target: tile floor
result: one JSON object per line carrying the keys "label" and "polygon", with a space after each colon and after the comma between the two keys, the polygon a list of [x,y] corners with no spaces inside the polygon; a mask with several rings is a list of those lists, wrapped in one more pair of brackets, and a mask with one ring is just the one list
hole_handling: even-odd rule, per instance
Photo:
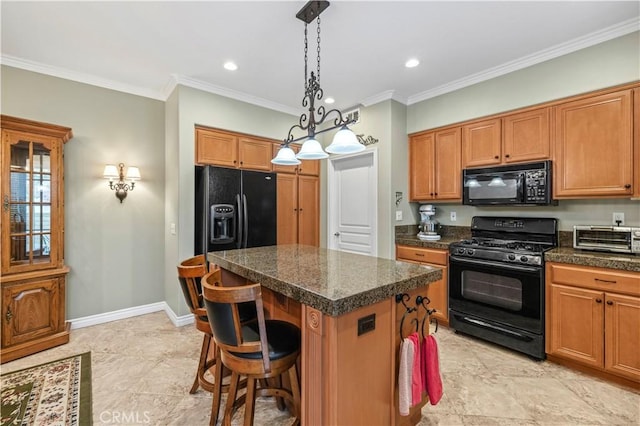
{"label": "tile floor", "polygon": [[[436,334],[439,345],[444,394],[439,405],[424,407],[421,425],[640,425],[640,392],[599,380],[548,362],[537,362],[516,353],[442,329]],[[201,335],[192,325],[176,328],[162,311],[151,314],[71,331],[71,343],[2,365],[3,373],[86,351],[92,351],[93,399],[93,415],[95,425],[124,424],[143,424],[193,426],[209,424],[211,396],[200,389],[194,396],[188,393],[193,380],[201,343]],[[290,425],[292,420],[287,414],[277,410],[271,398],[257,402],[255,425]],[[241,412],[234,417],[234,424],[241,424]]]}

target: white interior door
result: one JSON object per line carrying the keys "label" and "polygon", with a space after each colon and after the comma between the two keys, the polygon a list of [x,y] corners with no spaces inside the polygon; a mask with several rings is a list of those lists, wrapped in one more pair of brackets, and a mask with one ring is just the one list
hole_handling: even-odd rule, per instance
{"label": "white interior door", "polygon": [[374,148],[355,154],[330,159],[328,175],[328,238],[327,247],[332,249],[377,256],[377,150]]}

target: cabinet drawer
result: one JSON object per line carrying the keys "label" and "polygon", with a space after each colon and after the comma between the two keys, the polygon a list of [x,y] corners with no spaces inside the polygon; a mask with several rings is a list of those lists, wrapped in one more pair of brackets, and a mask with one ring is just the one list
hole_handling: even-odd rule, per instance
{"label": "cabinet drawer", "polygon": [[610,291],[635,295],[640,295],[640,273],[628,272],[601,268],[587,267],[550,263],[548,266],[548,274],[547,278],[554,283],[581,287],[605,291]]}
{"label": "cabinet drawer", "polygon": [[444,250],[430,249],[415,247],[397,245],[397,258],[400,260],[408,260],[426,263],[432,263],[445,266],[447,265],[448,251]]}

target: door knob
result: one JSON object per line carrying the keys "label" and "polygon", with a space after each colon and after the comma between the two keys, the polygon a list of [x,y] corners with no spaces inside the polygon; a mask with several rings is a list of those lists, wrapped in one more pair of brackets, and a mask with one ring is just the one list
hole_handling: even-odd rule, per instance
{"label": "door knob", "polygon": [[337,237],[340,236],[340,232],[335,232],[334,235],[335,236]]}

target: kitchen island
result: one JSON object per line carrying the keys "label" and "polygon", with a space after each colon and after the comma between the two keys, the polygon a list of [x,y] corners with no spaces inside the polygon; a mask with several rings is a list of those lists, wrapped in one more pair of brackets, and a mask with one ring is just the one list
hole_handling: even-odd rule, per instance
{"label": "kitchen island", "polygon": [[301,373],[302,425],[416,425],[420,420],[420,409],[428,399],[413,407],[408,417],[399,417],[397,389],[398,351],[401,338],[408,334],[418,321],[426,318],[426,309],[421,306],[405,315],[407,309],[395,296],[405,294],[404,301],[409,308],[416,308],[416,296],[428,296],[428,284],[442,278],[441,269],[426,266],[302,245],[283,245],[208,253],[208,260],[220,266],[223,272],[223,283],[239,284],[245,282],[257,282],[274,294],[278,303],[272,304],[265,302],[265,306],[287,308],[291,320],[299,324],[302,332]]}

